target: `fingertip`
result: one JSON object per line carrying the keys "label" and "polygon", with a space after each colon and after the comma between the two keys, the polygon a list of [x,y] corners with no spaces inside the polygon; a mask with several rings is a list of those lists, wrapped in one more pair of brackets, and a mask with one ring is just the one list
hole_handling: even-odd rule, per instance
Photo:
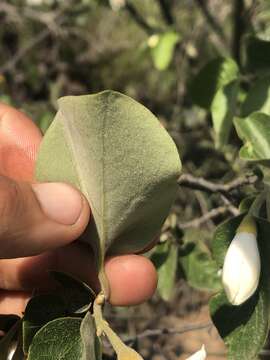
{"label": "fingertip", "polygon": [[111,290],[110,299],[110,303],[113,305],[120,306],[137,305],[151,298],[156,289],[157,283],[157,273],[154,266],[150,260],[142,256],[136,255],[125,255],[121,256],[113,257],[107,260],[105,267],[106,274],[108,278]]}

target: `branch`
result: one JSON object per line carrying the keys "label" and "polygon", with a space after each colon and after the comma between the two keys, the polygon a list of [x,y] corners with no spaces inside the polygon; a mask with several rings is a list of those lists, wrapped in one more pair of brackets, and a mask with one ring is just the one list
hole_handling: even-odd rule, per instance
{"label": "branch", "polygon": [[130,2],[126,1],[125,8],[128,12],[134,21],[149,35],[154,34],[152,33],[156,32],[156,29],[152,28],[141,15],[134,6]]}
{"label": "branch", "polygon": [[197,190],[206,191],[204,192],[214,193],[218,192],[227,197],[232,191],[240,188],[246,185],[251,185],[255,184],[258,179],[257,175],[248,175],[244,177],[240,177],[233,180],[225,184],[221,184],[212,182],[200,177],[195,177],[190,174],[182,174],[178,180],[178,185],[182,186]]}
{"label": "branch", "polygon": [[[36,36],[32,38],[26,43],[24,47],[20,48],[14,56],[9,60],[1,67],[0,68],[0,74],[13,71],[20,60],[31,50],[44,40],[51,34],[51,30],[47,27],[39,32]],[[61,25],[64,21],[65,19],[64,12],[68,7],[69,6],[65,6],[55,14],[54,18],[50,20],[58,25]]]}
{"label": "branch", "polygon": [[206,222],[208,222],[208,221],[226,213],[230,211],[230,206],[228,206],[224,205],[213,209],[206,213],[202,216],[186,222],[184,223],[178,223],[177,226],[180,230],[183,230],[189,228],[197,228],[199,227]]}
{"label": "branch", "polygon": [[162,14],[162,15],[164,19],[168,26],[169,25],[173,25],[174,23],[174,19],[172,14],[170,0],[158,0],[159,4]]}
{"label": "branch", "polygon": [[195,0],[195,1],[200,8],[202,13],[204,16],[208,24],[212,29],[215,33],[226,46],[230,45],[229,44],[228,40],[224,33],[222,28],[215,18],[211,13],[208,8],[206,2],[206,0]]}
{"label": "branch", "polygon": [[210,321],[209,323],[201,324],[188,325],[178,329],[172,328],[166,329],[168,328],[158,329],[148,329],[141,333],[131,337],[124,338],[124,342],[127,343],[131,343],[144,338],[150,337],[154,337],[163,335],[178,334],[183,334],[187,332],[206,329],[212,327],[213,325]]}

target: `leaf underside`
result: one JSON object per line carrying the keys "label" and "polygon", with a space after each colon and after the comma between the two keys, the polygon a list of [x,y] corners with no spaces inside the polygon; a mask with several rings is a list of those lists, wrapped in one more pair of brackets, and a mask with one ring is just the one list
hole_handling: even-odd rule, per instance
{"label": "leaf underside", "polygon": [[86,196],[90,204],[93,216],[83,240],[91,244],[99,260],[99,268],[102,267],[104,257],[106,252],[117,254],[136,252],[143,249],[157,234],[168,213],[177,191],[177,179],[179,175],[181,165],[177,149],[171,138],[152,113],[143,106],[125,95],[111,91],[105,91],[95,95],[63,97],[59,101],[59,110],[52,124],[44,137],[38,156],[36,170],[36,178],[40,181],[62,181],[70,183],[80,189]]}

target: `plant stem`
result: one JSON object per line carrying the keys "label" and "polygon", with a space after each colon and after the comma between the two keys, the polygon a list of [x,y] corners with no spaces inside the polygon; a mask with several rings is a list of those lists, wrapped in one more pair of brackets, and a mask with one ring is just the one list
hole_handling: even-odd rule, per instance
{"label": "plant stem", "polygon": [[143,360],[143,358],[134,350],[129,347],[125,344],[123,342],[120,338],[111,328],[108,323],[103,317],[102,311],[102,307],[105,302],[105,297],[101,292],[97,297],[94,303],[93,308],[93,315],[95,320],[97,332],[97,336],[102,336],[100,335],[105,334],[110,342],[115,351],[117,355],[117,360]]}

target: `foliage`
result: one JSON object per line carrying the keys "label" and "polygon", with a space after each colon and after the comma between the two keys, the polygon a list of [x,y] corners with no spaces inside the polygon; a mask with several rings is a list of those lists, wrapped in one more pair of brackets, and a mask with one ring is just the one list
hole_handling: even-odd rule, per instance
{"label": "foliage", "polygon": [[[0,5],[1,30],[0,79],[0,100],[22,109],[31,115],[45,134],[57,108],[57,98],[66,95],[81,95],[111,89],[125,93],[147,106],[158,118],[174,139],[183,161],[183,173],[192,174],[194,180],[183,181],[171,213],[163,227],[159,245],[149,255],[157,267],[160,278],[158,289],[161,298],[167,301],[172,298],[181,278],[192,286],[210,293],[217,292],[210,302],[212,319],[227,346],[229,359],[255,359],[265,343],[269,328],[269,273],[267,265],[269,254],[267,240],[269,232],[269,186],[270,134],[269,126],[270,108],[269,54],[270,50],[269,32],[270,7],[268,1],[244,1],[224,2],[220,0],[190,1],[131,0],[122,2],[90,0],[80,1],[12,0]],[[23,321],[10,317],[8,326],[4,325],[6,335],[0,342],[5,353],[14,337],[19,338],[17,355],[33,338],[32,359],[43,346],[40,342],[42,332],[48,330],[53,343],[53,332],[57,325],[62,332],[63,313],[55,311],[57,304],[69,297],[69,301],[64,306],[74,341],[82,359],[86,348],[100,358],[99,347],[92,338],[77,340],[84,327],[93,326],[90,314],[94,295],[85,284],[71,282],[63,274],[61,291],[51,295],[52,312],[47,308],[47,321],[35,318],[35,298],[30,302]],[[251,212],[256,219],[258,230],[258,239],[262,262],[262,272],[259,286],[253,297],[239,307],[231,306],[221,288],[220,273],[226,251],[233,237],[243,212]],[[32,330],[22,335],[18,329],[22,327],[27,330],[33,315],[35,319]],[[72,309],[69,304],[79,304]]]}

